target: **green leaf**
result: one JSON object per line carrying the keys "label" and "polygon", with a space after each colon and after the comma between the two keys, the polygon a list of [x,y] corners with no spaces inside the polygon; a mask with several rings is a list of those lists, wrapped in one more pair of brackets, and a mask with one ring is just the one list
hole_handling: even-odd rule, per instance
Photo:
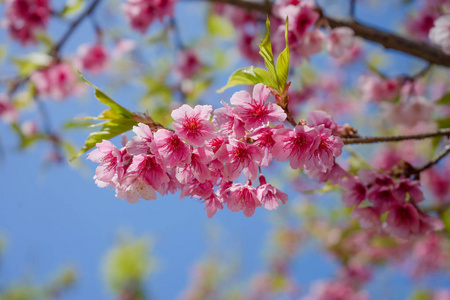
{"label": "green leaf", "polygon": [[85,4],[85,0],[68,0],[64,8],[59,15],[63,17],[70,16],[76,14],[82,10],[84,8]]}
{"label": "green leaf", "polygon": [[446,94],[442,97],[442,98],[435,103],[435,104],[440,105],[450,105],[450,92]]}
{"label": "green leaf", "polygon": [[268,71],[269,75],[276,84],[276,85],[277,86],[273,88],[278,88],[279,87],[279,83],[276,70],[272,51],[270,35],[270,22],[268,17],[267,16],[266,25],[266,33],[263,39],[259,45],[258,43],[258,45],[260,49],[259,54],[263,57],[265,64],[266,67]]}
{"label": "green leaf", "polygon": [[273,80],[268,71],[261,68],[255,68],[253,66],[242,68],[234,72],[230,77],[226,85],[216,92],[221,93],[228,88],[234,86],[243,84],[254,85],[258,83],[262,83],[276,89],[278,88],[277,84]]}
{"label": "green leaf", "polygon": [[87,138],[84,145],[81,149],[71,160],[73,160],[94,147],[98,143],[102,142],[104,140],[108,140],[133,128],[133,126],[137,125],[137,122],[132,119],[123,118],[125,119],[117,119],[109,121],[104,123],[100,131],[91,133]]}
{"label": "green leaf", "polygon": [[281,52],[277,59],[276,67],[276,71],[279,85],[279,91],[285,90],[289,69],[289,52],[288,31],[288,18],[286,18],[285,31],[285,37],[286,45],[285,49]]}
{"label": "green leaf", "polygon": [[36,70],[47,66],[51,63],[52,59],[50,56],[43,53],[32,53],[30,54],[20,58],[12,58],[12,61],[18,68],[19,75],[23,76],[27,76],[29,75]]}
{"label": "green leaf", "polygon": [[207,18],[207,25],[208,33],[211,35],[219,36],[224,37],[229,37],[233,34],[234,30],[234,28],[231,22],[227,19],[226,19],[214,14],[209,14]]}
{"label": "green leaf", "polygon": [[117,103],[100,90],[94,85],[84,78],[82,74],[79,71],[79,75],[84,82],[89,85],[95,89],[95,95],[97,99],[106,105],[110,107],[113,112],[124,117],[128,118],[132,118],[134,114]]}
{"label": "green leaf", "polygon": [[444,224],[444,228],[446,232],[450,235],[450,208],[447,208],[442,214],[442,220]]}
{"label": "green leaf", "polygon": [[110,107],[110,109],[104,111],[97,117],[91,119],[96,120],[108,120],[100,125],[102,125],[100,131],[91,133],[86,140],[84,145],[81,149],[71,160],[73,160],[94,147],[98,143],[104,140],[108,140],[133,128],[132,127],[138,124],[133,118],[134,114],[114,101],[92,84],[85,79],[80,73],[79,75],[85,83],[95,88],[95,95],[98,100]]}
{"label": "green leaf", "polygon": [[443,118],[435,120],[438,125],[439,129],[448,128],[450,128],[450,117],[446,117],[448,118]]}

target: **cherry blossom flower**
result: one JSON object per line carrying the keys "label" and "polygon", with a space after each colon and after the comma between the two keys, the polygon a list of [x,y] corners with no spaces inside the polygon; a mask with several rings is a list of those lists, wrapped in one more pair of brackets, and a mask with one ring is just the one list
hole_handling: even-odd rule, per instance
{"label": "cherry blossom flower", "polygon": [[407,239],[418,234],[420,229],[420,215],[416,208],[412,204],[408,203],[398,204],[392,206],[389,211],[386,221],[386,231],[400,238]]}
{"label": "cherry blossom flower", "polygon": [[175,68],[175,72],[178,77],[183,80],[186,79],[191,79],[203,68],[203,64],[200,61],[197,55],[193,49],[186,49],[188,50],[183,50],[178,53],[178,59],[177,64]]}
{"label": "cherry blossom flower", "polygon": [[225,180],[236,180],[240,176],[242,171],[248,179],[253,180],[257,178],[257,167],[263,156],[262,150],[258,147],[232,138],[229,140],[229,144],[227,144],[222,147],[216,152],[216,156],[221,162],[225,163],[224,172],[223,176]]}
{"label": "cherry blossom flower", "polygon": [[181,167],[190,162],[191,154],[190,156],[191,151],[188,145],[180,139],[177,135],[170,131],[165,129],[159,129],[154,135],[154,147],[153,152],[158,152],[163,160],[164,164],[167,168],[171,168],[177,166]]}
{"label": "cherry blossom flower", "polygon": [[77,57],[76,62],[79,69],[89,71],[96,75],[100,74],[106,67],[108,62],[108,57],[109,57],[108,53],[106,49],[103,45],[99,44],[92,45],[84,44],[79,46],[77,53]]}
{"label": "cherry blossom flower", "polygon": [[326,35],[322,31],[318,29],[314,29],[314,30],[307,32],[304,37],[301,43],[297,48],[297,51],[300,56],[309,59],[309,57],[320,52],[323,48],[323,44],[326,40]]}
{"label": "cherry blossom flower", "polygon": [[294,130],[286,129],[279,129],[274,136],[275,144],[272,151],[274,158],[278,161],[284,161],[289,159],[290,165],[293,169],[303,168],[305,162],[311,158],[312,152],[318,148],[320,143],[319,133],[317,129],[309,127],[305,125],[296,125]]}
{"label": "cherry blossom flower", "polygon": [[310,294],[300,299],[305,300],[367,300],[369,299],[366,292],[360,291],[356,291],[352,286],[345,282],[339,281],[321,281],[315,283],[312,288]]}
{"label": "cherry blossom flower", "polygon": [[351,215],[355,218],[359,220],[359,225],[364,229],[374,229],[381,228],[381,224],[380,215],[378,211],[373,207],[363,207],[359,208],[356,208],[353,210]]}
{"label": "cherry blossom flower", "polygon": [[46,28],[51,13],[50,0],[6,0],[6,25],[12,38],[20,41],[24,45],[32,44],[36,42],[36,34],[38,31]]}
{"label": "cherry blossom flower", "polygon": [[288,195],[272,186],[271,184],[267,184],[265,177],[261,174],[259,177],[260,185],[256,190],[257,197],[264,208],[271,210],[278,208],[279,205],[278,200],[284,205],[288,199]]}
{"label": "cherry blossom flower", "polygon": [[125,165],[129,163],[129,157],[126,156],[125,153],[120,150],[113,144],[109,140],[104,140],[100,143],[96,143],[97,148],[92,151],[88,154],[88,159],[96,163],[100,164],[96,170],[96,174],[94,177],[98,186],[100,187],[104,187],[107,185],[115,186],[116,184],[112,182],[114,176],[117,175],[119,182],[125,173]]}
{"label": "cherry blossom flower", "polygon": [[172,17],[176,0],[128,0],[122,4],[122,9],[126,17],[131,24],[132,28],[137,30],[141,32],[142,34],[146,32],[148,28],[153,22],[157,18],[161,21],[167,16]]}
{"label": "cherry blossom flower", "polygon": [[255,188],[251,186],[251,182],[249,179],[244,185],[235,183],[231,185],[229,189],[230,193],[229,197],[227,199],[227,208],[234,212],[238,212],[242,210],[245,216],[250,217],[254,214],[256,207],[262,206],[257,197]]}
{"label": "cherry blossom flower", "polygon": [[273,158],[272,153],[272,149],[275,143],[274,137],[275,131],[283,127],[282,123],[271,128],[267,126],[260,127],[255,130],[251,133],[246,136],[255,140],[254,141],[253,145],[260,147],[263,151],[263,157],[260,164],[261,167],[265,167],[269,165]]}
{"label": "cherry blossom flower", "polygon": [[173,126],[177,134],[191,144],[195,146],[200,146],[204,145],[206,141],[214,137],[215,129],[213,123],[209,122],[212,110],[212,105],[197,105],[193,108],[186,104],[185,104],[173,111],[171,115],[174,120]]}
{"label": "cherry blossom flower", "polygon": [[306,119],[309,126],[314,126],[323,125],[327,128],[333,131],[336,131],[338,126],[337,124],[330,115],[323,111],[317,110],[313,111],[309,111],[306,116]]}
{"label": "cherry blossom flower", "polygon": [[53,65],[45,69],[34,72],[31,76],[31,81],[36,85],[37,93],[41,96],[48,96],[58,100],[65,98],[77,92],[78,88],[78,81],[73,69],[68,63],[58,63],[60,64]]}
{"label": "cherry blossom flower", "polygon": [[337,58],[343,56],[345,52],[349,50],[352,46],[354,42],[354,32],[351,28],[345,27],[339,27],[331,30],[330,35],[327,42],[327,50],[332,56]]}
{"label": "cherry blossom flower", "polygon": [[158,154],[152,152],[154,138],[153,137],[153,133],[149,126],[143,123],[138,123],[138,126],[133,126],[133,131],[136,135],[131,140],[126,143],[127,150],[130,154],[134,155],[145,154]]}
{"label": "cherry blossom flower", "polygon": [[429,38],[432,42],[441,46],[444,53],[450,55],[450,15],[445,15],[440,17],[434,21],[434,27],[430,30],[429,34]]}
{"label": "cherry blossom flower", "polygon": [[225,107],[214,110],[214,114],[212,122],[213,122],[215,126],[219,128],[219,133],[223,134],[224,136],[228,136],[237,138],[241,138],[245,136],[245,124],[238,116],[229,105],[222,101],[221,100],[221,104],[225,106]]}
{"label": "cherry blossom flower", "polygon": [[427,8],[420,10],[418,15],[414,16],[415,17],[410,17],[406,24],[407,30],[411,33],[417,38],[427,38],[436,20],[439,16],[435,9]]}
{"label": "cherry blossom flower", "polygon": [[223,209],[223,205],[218,196],[214,193],[212,193],[211,196],[206,199],[205,200],[205,209],[207,213],[208,218],[212,218],[218,210],[219,210]]}
{"label": "cherry blossom flower", "polygon": [[133,204],[138,202],[140,198],[147,200],[157,200],[157,195],[153,187],[142,180],[138,176],[132,181],[127,183],[121,186],[116,187],[116,197],[122,199],[126,199],[126,201]]}
{"label": "cherry blossom flower", "polygon": [[156,191],[164,182],[169,182],[169,178],[167,175],[158,158],[153,155],[134,155],[132,162],[127,171],[127,177],[131,177],[133,178],[139,177],[140,181],[152,186]]}
{"label": "cherry blossom flower", "polygon": [[281,107],[273,103],[265,103],[270,94],[270,88],[261,83],[254,86],[252,97],[247,91],[241,91],[234,94],[233,95],[230,100],[231,104],[234,105],[233,110],[244,122],[247,129],[253,129],[266,124],[269,122],[281,122],[286,119],[286,115]]}
{"label": "cherry blossom flower", "polygon": [[12,123],[17,121],[18,117],[18,112],[15,107],[10,101],[6,95],[0,94],[0,119],[2,120],[6,123]]}
{"label": "cherry blossom flower", "polygon": [[305,161],[305,168],[309,170],[316,168],[322,172],[326,172],[329,170],[331,170],[334,164],[334,159],[341,155],[344,144],[341,138],[332,134],[332,131],[323,125],[316,126],[319,136],[319,142],[318,147],[311,151],[312,159]]}
{"label": "cherry blossom flower", "polygon": [[359,181],[360,180],[355,177],[351,177],[347,179],[349,180],[343,181],[342,180],[341,185],[344,189],[342,196],[342,200],[345,205],[350,206],[358,206],[361,202],[365,200],[366,196],[366,186]]}

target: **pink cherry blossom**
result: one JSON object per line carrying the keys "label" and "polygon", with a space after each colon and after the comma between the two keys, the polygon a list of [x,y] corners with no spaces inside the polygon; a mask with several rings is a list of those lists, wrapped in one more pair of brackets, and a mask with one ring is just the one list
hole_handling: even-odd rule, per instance
{"label": "pink cherry blossom", "polygon": [[127,171],[127,177],[131,177],[133,178],[139,177],[140,181],[152,186],[156,191],[160,186],[160,185],[166,182],[169,182],[169,178],[167,175],[158,158],[153,155],[134,155],[132,162]]}
{"label": "pink cherry blossom", "polygon": [[132,28],[137,30],[141,32],[142,34],[146,32],[148,28],[153,22],[157,18],[161,21],[167,16],[171,17],[173,14],[174,6],[177,0],[128,0],[122,4],[122,9],[126,17],[131,24]]}
{"label": "pink cherry blossom", "polygon": [[0,94],[0,119],[4,121],[6,123],[12,123],[17,121],[18,119],[18,112],[15,107],[10,101],[6,95]]}
{"label": "pink cherry blossom", "polygon": [[406,24],[407,30],[411,33],[417,38],[428,38],[430,30],[433,26],[435,21],[439,16],[436,10],[430,8],[426,8],[419,11],[418,15],[414,16],[415,17],[410,17]]}
{"label": "pink cherry blossom", "polygon": [[319,133],[317,129],[309,127],[305,125],[296,125],[294,130],[286,129],[279,129],[274,136],[275,144],[272,151],[274,158],[278,161],[284,161],[289,159],[290,165],[293,169],[303,168],[305,162],[311,158],[312,152],[316,150],[319,147],[320,141]]}
{"label": "pink cherry blossom", "polygon": [[132,182],[128,182],[124,185],[116,187],[116,197],[122,199],[126,199],[126,201],[133,204],[138,202],[140,198],[147,200],[157,200],[157,195],[153,187],[142,180],[137,176]]}
{"label": "pink cherry blossom", "polygon": [[326,35],[322,31],[318,29],[314,29],[314,30],[307,32],[304,37],[301,43],[298,47],[297,50],[299,55],[307,59],[311,56],[318,53],[322,50],[323,46],[323,44],[326,40]]}
{"label": "pink cherry blossom", "polygon": [[226,107],[215,109],[214,114],[212,122],[213,122],[215,126],[219,128],[219,132],[223,134],[224,136],[228,136],[237,138],[241,138],[245,136],[245,124],[233,110],[229,105],[222,101],[220,103]]}
{"label": "pink cherry blossom", "polygon": [[151,149],[155,147],[152,144],[154,139],[153,138],[153,133],[149,126],[143,123],[138,123],[138,126],[133,126],[133,131],[136,135],[131,140],[126,143],[127,150],[130,154],[134,155],[145,154],[156,154],[158,153],[153,153]]}
{"label": "pink cherry blossom", "polygon": [[276,131],[284,126],[282,124],[278,124],[272,128],[264,126],[258,128],[251,133],[246,136],[255,140],[254,141],[253,145],[260,147],[263,151],[263,157],[260,164],[261,167],[265,167],[269,165],[273,158],[272,153],[272,149],[275,143],[275,141],[273,137]]}
{"label": "pink cherry blossom", "polygon": [[167,168],[171,168],[177,166],[181,167],[190,162],[191,154],[190,156],[191,151],[189,146],[178,137],[177,135],[170,131],[165,129],[159,129],[154,135],[154,146],[153,153],[158,152],[162,159],[164,164]]}
{"label": "pink cherry blossom", "polygon": [[45,69],[34,72],[31,76],[31,81],[35,84],[37,91],[38,95],[43,97],[48,96],[58,100],[60,100],[69,96],[76,93],[78,88],[78,81],[73,69],[68,63],[58,63],[60,64],[53,65]]}
{"label": "pink cherry blossom", "polygon": [[336,131],[338,126],[337,125],[337,124],[329,114],[323,111],[317,110],[313,111],[309,111],[306,116],[306,119],[309,126],[314,126],[323,125],[327,128],[333,131]]}
{"label": "pink cherry blossom", "polygon": [[408,194],[409,198],[416,203],[422,202],[424,200],[424,196],[420,188],[420,182],[416,180],[417,181],[415,181],[408,179],[401,179],[395,183],[395,192],[398,198],[402,199],[406,199],[406,195]]}
{"label": "pink cherry blossom", "polygon": [[279,200],[284,205],[288,199],[288,195],[272,186],[271,184],[267,184],[265,177],[261,174],[259,177],[260,185],[256,190],[257,197],[265,209],[272,210],[278,208],[279,204]]}
{"label": "pink cherry blossom", "polygon": [[180,137],[184,139],[192,145],[196,146],[200,146],[204,145],[206,141],[212,139],[215,133],[215,128],[213,123],[209,122],[212,110],[212,105],[197,105],[193,108],[186,104],[173,111],[171,115],[175,121],[173,124],[175,131]]}
{"label": "pink cherry blossom", "polygon": [[99,44],[92,45],[84,44],[79,46],[77,53],[77,64],[80,69],[83,70],[89,71],[96,75],[100,74],[106,67],[108,62],[108,53],[106,49],[103,45]]}
{"label": "pink cherry blossom", "polygon": [[223,176],[225,180],[236,180],[240,176],[242,171],[248,179],[253,180],[257,178],[257,167],[263,156],[262,150],[258,147],[232,138],[229,140],[229,144],[227,144],[222,147],[216,152],[216,156],[221,162],[225,163],[224,172]]}
{"label": "pink cherry blossom", "polygon": [[20,41],[24,46],[36,42],[36,38],[35,36],[38,31],[46,28],[51,12],[50,1],[46,0],[6,0],[6,25],[12,38]]}
{"label": "pink cherry blossom", "polygon": [[344,144],[341,138],[332,134],[332,131],[323,125],[316,126],[319,136],[319,142],[318,147],[311,151],[312,159],[307,160],[305,163],[305,168],[309,170],[316,168],[322,172],[326,172],[329,170],[331,170],[334,164],[334,159],[341,155]]}
{"label": "pink cherry blossom", "polygon": [[395,236],[405,239],[409,239],[410,237],[418,235],[420,231],[420,215],[416,208],[412,204],[408,203],[398,204],[392,206],[387,216],[386,223],[386,231]]}
{"label": "pink cherry blossom", "polygon": [[180,79],[191,79],[203,68],[203,64],[200,61],[197,55],[193,49],[186,49],[188,50],[183,50],[178,53],[178,60],[176,65],[175,72]]}
{"label": "pink cherry blossom", "polygon": [[362,291],[355,290],[352,286],[345,282],[339,281],[322,281],[320,282],[316,282],[313,286],[310,293],[306,297],[300,298],[303,300],[367,300],[369,299],[366,293]]}
{"label": "pink cherry blossom", "polygon": [[252,181],[248,180],[245,185],[233,183],[229,189],[231,195],[227,199],[227,208],[233,212],[237,212],[242,210],[245,216],[250,217],[254,214],[256,207],[262,206],[257,197],[255,188],[251,186],[251,182]]}
{"label": "pink cherry blossom", "polygon": [[[313,1],[302,1],[297,5],[288,5],[283,8],[279,10],[279,17],[283,20],[285,20],[287,15],[289,18],[289,30],[297,40],[302,40],[310,27],[311,27],[315,24],[319,17],[319,14],[314,10],[314,6],[315,6]],[[288,40],[291,42],[291,39]]]}
{"label": "pink cherry blossom", "polygon": [[331,30],[330,35],[327,42],[327,50],[332,56],[337,58],[343,56],[345,52],[349,50],[352,46],[354,42],[354,32],[351,28],[345,27],[339,27]]}
{"label": "pink cherry blossom", "polygon": [[450,15],[445,15],[440,17],[434,21],[434,27],[432,28],[431,29],[429,33],[429,37],[432,42],[441,46],[444,53],[450,55]]}
{"label": "pink cherry blossom", "polygon": [[223,205],[218,196],[214,193],[212,193],[211,196],[206,199],[205,200],[205,209],[207,213],[208,218],[212,218],[218,210],[219,210],[223,209]]}
{"label": "pink cherry blossom", "polygon": [[371,207],[362,207],[360,208],[355,208],[352,213],[351,215],[355,218],[359,220],[359,225],[364,229],[374,229],[381,228],[381,224],[380,215],[378,211],[375,208]]}
{"label": "pink cherry blossom", "polygon": [[230,100],[231,104],[234,105],[233,110],[244,122],[247,129],[253,129],[266,124],[269,122],[281,122],[286,119],[286,115],[281,107],[273,103],[265,103],[270,94],[270,88],[261,83],[254,86],[252,97],[247,91],[241,91],[234,94],[233,95]]}
{"label": "pink cherry blossom", "polygon": [[117,175],[119,182],[125,173],[125,165],[129,163],[129,158],[120,150],[108,140],[104,140],[100,143],[96,143],[97,148],[92,151],[88,154],[88,159],[96,163],[100,164],[96,170],[96,174],[94,178],[97,184],[101,187],[108,185],[115,186],[116,184],[112,182],[114,176]]}
{"label": "pink cherry blossom", "polygon": [[361,202],[365,200],[366,196],[366,186],[359,181],[356,177],[351,177],[347,179],[349,180],[343,181],[341,182],[341,186],[344,188],[342,196],[342,200],[345,205],[350,206],[358,206]]}

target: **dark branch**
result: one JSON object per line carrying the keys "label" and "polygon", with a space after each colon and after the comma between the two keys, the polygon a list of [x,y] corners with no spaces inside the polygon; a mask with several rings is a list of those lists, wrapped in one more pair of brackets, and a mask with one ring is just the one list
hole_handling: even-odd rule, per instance
{"label": "dark branch", "polygon": [[442,159],[449,154],[450,154],[450,145],[446,145],[444,149],[434,158],[422,167],[415,169],[414,173],[419,174],[423,171],[424,171],[430,168],[435,165]]}
{"label": "dark branch", "polygon": [[366,144],[384,142],[395,142],[407,140],[417,140],[424,139],[441,136],[450,136],[450,128],[445,128],[434,132],[418,134],[410,135],[393,136],[379,137],[369,137],[347,138],[342,138],[344,144]]}

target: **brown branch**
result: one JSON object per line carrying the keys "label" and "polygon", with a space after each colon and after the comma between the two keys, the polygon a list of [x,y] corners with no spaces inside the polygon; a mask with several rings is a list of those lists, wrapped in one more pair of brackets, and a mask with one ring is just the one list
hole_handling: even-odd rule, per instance
{"label": "brown branch", "polygon": [[414,170],[414,173],[419,174],[423,171],[424,171],[430,168],[436,164],[442,159],[449,154],[450,154],[450,144],[448,145],[446,145],[442,151],[434,158],[426,164],[423,166]]}
{"label": "brown branch", "polygon": [[344,144],[366,144],[384,142],[395,142],[407,140],[417,140],[424,139],[441,136],[450,136],[450,128],[444,128],[446,129],[441,129],[434,132],[418,134],[410,135],[393,136],[377,137],[369,137],[347,138],[342,138]]}
{"label": "brown branch", "polygon": [[[337,19],[324,15],[322,11],[318,9],[319,13],[328,21],[328,25],[332,28],[345,26],[354,30],[355,35],[365,39],[379,44],[388,49],[392,49],[411,55],[429,62],[432,64],[450,67],[450,55],[447,55],[437,47],[424,42],[411,39],[395,34],[389,33],[379,29],[362,24],[354,20],[343,20]],[[249,10],[258,11],[272,16],[272,8],[270,4],[259,2],[252,2],[244,0],[207,0],[205,1],[229,4]]]}

